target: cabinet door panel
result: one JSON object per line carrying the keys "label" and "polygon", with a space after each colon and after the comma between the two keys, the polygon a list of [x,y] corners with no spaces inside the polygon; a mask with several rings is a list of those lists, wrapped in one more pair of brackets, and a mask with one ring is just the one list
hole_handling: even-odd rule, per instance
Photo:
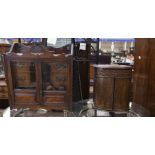
{"label": "cabinet door panel", "polygon": [[95,83],[95,94],[96,106],[100,108],[103,108],[105,110],[112,110],[113,98],[113,88],[114,82],[113,78],[109,78],[109,77],[107,78],[97,78],[97,79]]}
{"label": "cabinet door panel", "polygon": [[43,90],[46,91],[66,91],[67,87],[67,64],[66,64],[62,62],[58,62],[56,63],[42,63],[42,74],[43,86]]}
{"label": "cabinet door panel", "polygon": [[129,108],[129,93],[130,79],[128,78],[115,78],[115,88],[114,103],[115,103],[113,108],[117,111],[117,110],[121,111],[125,110],[126,112]]}
{"label": "cabinet door panel", "polygon": [[[146,116],[155,116],[155,38],[138,38],[136,39],[135,63],[135,69],[133,77],[134,83],[133,82],[134,88],[133,86],[134,101],[133,103],[139,106],[139,110],[141,106],[147,112]],[[137,108],[133,108],[134,111],[138,111]],[[143,112],[141,112],[142,114],[143,116]]]}
{"label": "cabinet door panel", "polygon": [[16,94],[15,97],[15,102],[18,104],[35,104],[36,103],[36,99],[35,94]]}
{"label": "cabinet door panel", "polygon": [[[148,64],[149,48],[149,42],[147,38],[137,38],[135,44],[135,50],[134,57],[135,62],[134,66],[133,83],[133,99],[134,103],[141,104],[142,106],[146,106],[147,96],[147,89],[146,89],[148,85],[148,74],[150,66],[151,67],[150,65],[148,69],[148,67],[147,62]],[[154,62],[152,61],[150,60],[150,62]]]}
{"label": "cabinet door panel", "polygon": [[14,89],[36,89],[36,79],[35,64],[33,63],[17,62],[12,62],[11,69],[11,71],[13,75],[13,85]]}
{"label": "cabinet door panel", "polygon": [[38,104],[37,94],[37,90],[36,73],[36,67],[35,63],[31,62],[24,62],[20,61],[22,62],[11,62],[11,71],[12,75],[13,93],[14,94],[13,96],[15,105],[21,106],[23,105],[27,106],[31,105],[35,105]]}
{"label": "cabinet door panel", "polygon": [[45,96],[44,98],[44,102],[45,104],[58,103],[64,103],[64,96],[57,95],[55,96]]}

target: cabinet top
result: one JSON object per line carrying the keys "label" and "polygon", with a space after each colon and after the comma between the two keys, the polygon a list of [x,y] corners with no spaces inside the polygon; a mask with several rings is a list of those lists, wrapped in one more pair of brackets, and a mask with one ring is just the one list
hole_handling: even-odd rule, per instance
{"label": "cabinet top", "polygon": [[130,69],[133,67],[125,65],[111,64],[94,64],[96,65],[91,65],[96,68],[110,69]]}

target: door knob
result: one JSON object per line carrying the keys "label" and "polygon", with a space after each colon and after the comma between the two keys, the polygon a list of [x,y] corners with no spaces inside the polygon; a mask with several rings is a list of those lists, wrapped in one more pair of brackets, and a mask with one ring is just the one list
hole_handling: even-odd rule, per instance
{"label": "door knob", "polygon": [[143,58],[140,56],[138,56],[138,59],[141,60]]}

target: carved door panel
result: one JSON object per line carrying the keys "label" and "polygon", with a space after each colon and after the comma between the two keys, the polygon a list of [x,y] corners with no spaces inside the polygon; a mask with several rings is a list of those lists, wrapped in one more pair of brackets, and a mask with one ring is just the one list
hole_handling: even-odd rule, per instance
{"label": "carved door panel", "polygon": [[51,106],[59,108],[65,107],[65,94],[68,89],[67,86],[68,86],[67,83],[68,67],[66,63],[62,62],[52,62],[48,63],[44,62],[46,63],[41,63],[42,83],[42,95],[43,99],[42,100],[44,104],[44,105]]}
{"label": "carved door panel", "polygon": [[32,62],[24,62],[20,61],[22,62],[11,62],[11,66],[10,67],[12,75],[12,81],[13,91],[14,89],[13,94],[14,101],[15,103],[20,105],[21,104],[25,105],[30,104],[37,104],[38,99],[37,96],[37,89],[36,72],[36,64]]}
{"label": "carved door panel", "polygon": [[114,92],[115,92],[114,96],[114,100],[115,104],[113,105],[114,107],[112,108],[116,111],[127,111],[129,108],[129,93],[130,83],[131,83],[129,78],[115,78],[115,87]]}

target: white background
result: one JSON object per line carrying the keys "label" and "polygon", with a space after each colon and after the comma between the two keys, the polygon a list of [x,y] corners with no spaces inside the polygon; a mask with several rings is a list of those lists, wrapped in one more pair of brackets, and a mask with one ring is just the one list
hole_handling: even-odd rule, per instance
{"label": "white background", "polygon": [[[106,0],[108,1],[100,0],[90,1],[79,0],[75,1],[71,0],[58,0],[54,1],[50,0],[27,0],[23,1],[19,0],[1,0],[0,5],[0,37],[3,38],[42,37],[56,38],[62,37],[67,38],[74,37],[87,38],[89,37],[94,38],[98,37],[103,38],[130,38],[151,37],[155,37],[154,6],[153,0],[141,1],[143,0]],[[155,153],[154,145],[155,133],[155,118],[115,118],[109,117],[111,118],[0,118],[0,154],[3,155],[56,155],[80,155],[84,154],[87,155],[91,154],[96,155],[112,155],[116,154],[123,155],[154,155]]]}

